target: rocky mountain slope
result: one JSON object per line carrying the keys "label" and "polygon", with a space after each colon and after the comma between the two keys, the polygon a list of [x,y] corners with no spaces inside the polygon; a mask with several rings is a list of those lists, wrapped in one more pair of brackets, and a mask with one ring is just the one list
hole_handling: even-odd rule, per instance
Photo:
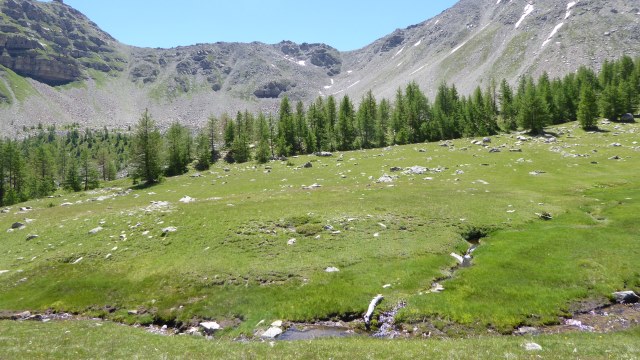
{"label": "rocky mountain slope", "polygon": [[121,44],[100,29],[86,17],[60,0],[45,3],[33,0],[0,0],[0,129],[6,134],[14,134],[24,127],[42,123],[78,123],[82,125],[122,127],[135,122],[146,107],[162,125],[177,120],[196,127],[210,115],[247,109],[275,112],[280,97],[286,95],[295,100],[309,101],[320,95],[349,95],[357,100],[370,88],[377,97],[392,98],[396,89],[414,80],[430,95],[441,81],[456,84],[461,93],[467,93],[477,86],[486,86],[491,79],[506,78],[513,82],[523,74],[538,75],[547,70],[552,76],[574,71],[580,64],[598,68],[604,59],[616,58],[623,54],[640,55],[640,4],[622,0],[591,0],[569,1],[539,0],[462,0],[453,7],[432,19],[395,32],[359,50],[344,53],[324,44],[297,44],[285,41],[278,44],[248,43],[213,43],[167,49],[138,48]]}

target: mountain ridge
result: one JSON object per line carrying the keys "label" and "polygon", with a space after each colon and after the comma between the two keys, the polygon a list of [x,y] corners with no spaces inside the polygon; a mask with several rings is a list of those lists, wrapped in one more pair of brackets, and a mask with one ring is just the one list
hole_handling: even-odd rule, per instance
{"label": "mountain ridge", "polygon": [[309,102],[319,96],[349,96],[356,101],[370,89],[376,97],[392,98],[397,88],[415,80],[431,97],[441,82],[454,83],[461,93],[470,93],[476,86],[487,87],[492,80],[508,79],[512,84],[522,75],[539,76],[544,70],[552,76],[560,76],[575,70],[582,64],[595,69],[606,59],[640,54],[640,8],[621,0],[609,1],[586,0],[559,2],[547,0],[530,1],[463,0],[431,19],[393,32],[358,50],[342,52],[326,44],[300,44],[284,41],[277,44],[249,43],[225,43],[199,44],[166,49],[133,47],[119,43],[84,15],[60,1],[45,3],[32,0],[2,0],[0,34],[0,99],[4,99],[4,105],[0,106],[1,130],[7,133],[18,133],[21,128],[43,123],[78,123],[84,126],[127,126],[134,123],[145,108],[149,108],[162,125],[177,120],[196,128],[211,114],[232,113],[242,110],[276,112],[279,99],[285,95],[294,100]]}

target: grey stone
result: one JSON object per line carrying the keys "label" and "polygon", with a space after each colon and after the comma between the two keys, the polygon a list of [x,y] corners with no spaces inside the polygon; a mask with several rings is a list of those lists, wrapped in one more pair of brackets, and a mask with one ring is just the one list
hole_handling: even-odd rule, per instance
{"label": "grey stone", "polygon": [[263,338],[268,338],[273,339],[282,334],[283,330],[279,327],[271,327],[260,336]]}
{"label": "grey stone", "polygon": [[310,162],[308,162],[304,164],[303,167],[306,168],[312,168],[313,166],[314,165]]}
{"label": "grey stone", "polygon": [[640,296],[639,296],[633,291],[621,291],[619,292],[615,292],[614,291],[613,296],[617,302],[622,303],[630,304],[631,303],[636,303],[640,301]]}
{"label": "grey stone", "polygon": [[90,230],[89,233],[90,234],[96,234],[104,229],[100,226]]}
{"label": "grey stone", "polygon": [[538,329],[534,327],[528,327],[524,326],[517,329],[514,333],[514,335],[524,336],[527,335],[539,335],[540,333],[539,329]]}
{"label": "grey stone", "polygon": [[531,342],[523,344],[526,351],[539,351],[543,350],[542,346],[539,345],[539,344]]}
{"label": "grey stone", "polygon": [[198,325],[204,329],[206,333],[212,333],[218,330],[222,329],[220,325],[216,322],[212,321],[207,321],[209,322],[202,322]]}
{"label": "grey stone", "polygon": [[336,267],[327,267],[325,270],[325,272],[331,273],[334,272],[339,272],[340,270]]}
{"label": "grey stone", "polygon": [[39,235],[33,234],[29,235],[28,235],[26,239],[28,241],[33,240],[39,237]]}
{"label": "grey stone", "polygon": [[627,114],[622,115],[621,120],[623,122],[635,122],[634,115],[630,113],[625,113]]}
{"label": "grey stone", "polygon": [[20,222],[16,222],[12,224],[11,229],[21,229],[25,228],[25,224],[24,224]]}

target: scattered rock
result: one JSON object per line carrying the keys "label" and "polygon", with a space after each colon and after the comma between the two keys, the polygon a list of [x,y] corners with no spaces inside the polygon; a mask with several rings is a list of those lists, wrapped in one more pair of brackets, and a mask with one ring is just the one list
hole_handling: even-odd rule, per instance
{"label": "scattered rock", "polygon": [[173,226],[171,226],[162,229],[162,236],[166,236],[168,233],[177,232],[177,228]]}
{"label": "scattered rock", "polygon": [[103,230],[104,229],[100,226],[90,230],[89,233],[89,234],[93,235],[98,233],[99,232]]}
{"label": "scattered rock", "polygon": [[202,322],[198,325],[204,329],[206,333],[210,334],[216,331],[221,329],[221,327],[218,323],[213,321],[208,321],[210,322]]}
{"label": "scattered rock", "polygon": [[489,153],[498,153],[502,151],[498,148],[494,148],[496,147],[492,148],[489,151]]}
{"label": "scattered rock", "polygon": [[608,146],[613,147],[620,147],[623,145],[619,143],[613,143]]}
{"label": "scattered rock", "polygon": [[484,143],[491,143],[491,141],[492,141],[490,137],[484,137],[482,141]]}
{"label": "scattered rock", "polygon": [[138,315],[138,310],[129,310],[127,313],[130,315]]}
{"label": "scattered rock", "polygon": [[377,180],[377,183],[391,183],[394,181],[394,177],[390,176],[386,174],[385,174]]}
{"label": "scattered rock", "polygon": [[186,204],[191,203],[196,201],[197,200],[188,196],[185,196],[178,201]]}
{"label": "scattered rock", "polygon": [[533,336],[538,335],[540,334],[540,330],[534,327],[528,327],[524,326],[526,327],[521,327],[514,331],[514,335],[523,336]]}
{"label": "scattered rock", "polygon": [[313,166],[314,165],[310,162],[308,162],[304,164],[303,167],[306,168],[312,168]]}
{"label": "scattered rock", "polygon": [[399,167],[394,167],[396,166],[390,168],[391,173],[392,172],[398,172],[403,170],[403,168]]}
{"label": "scattered rock", "polygon": [[540,219],[545,220],[551,220],[553,219],[551,214],[547,212],[542,212],[544,213],[536,213],[536,214]]}
{"label": "scattered rock", "polygon": [[609,160],[618,160],[622,159],[620,157],[616,155],[617,156],[610,157]]}
{"label": "scattered rock", "polygon": [[288,240],[287,244],[290,246],[294,245],[296,244],[296,240],[297,239],[293,238],[289,240]]}
{"label": "scattered rock", "polygon": [[72,263],[72,264],[76,264],[80,263],[83,259],[83,257],[81,257],[77,259],[73,262]]}
{"label": "scattered rock", "polygon": [[325,270],[325,272],[330,273],[337,272],[341,271],[336,267],[327,267]]}
{"label": "scattered rock", "polygon": [[34,240],[35,239],[39,237],[40,236],[35,234],[31,234],[27,236],[26,241]]}
{"label": "scattered rock", "polygon": [[533,176],[536,176],[547,173],[544,171],[539,170],[535,170],[529,173],[529,174]]}
{"label": "scattered rock", "polygon": [[405,174],[410,175],[420,175],[425,173],[429,170],[427,168],[420,166],[413,166],[405,171]]}
{"label": "scattered rock", "polygon": [[439,283],[435,282],[437,283],[433,283],[431,288],[430,291],[430,292],[435,293],[439,293],[445,290],[444,286]]}
{"label": "scattered rock", "polygon": [[638,303],[640,300],[640,296],[639,296],[633,291],[619,291],[621,292],[616,292],[612,294],[615,300],[620,303],[630,304],[633,303]]}
{"label": "scattered rock", "polygon": [[522,149],[518,148],[515,148],[508,150],[513,153],[521,153],[522,151]]}
{"label": "scattered rock", "polygon": [[204,176],[200,173],[196,173],[189,176],[193,178],[199,178]]}
{"label": "scattered rock", "polygon": [[59,206],[61,206],[64,207],[73,205],[73,203],[67,202],[63,203]]}
{"label": "scattered rock", "polygon": [[2,274],[10,272],[10,270],[0,270],[0,275],[2,275]]}
{"label": "scattered rock", "polygon": [[622,115],[621,120],[623,122],[631,123],[635,122],[634,115],[630,113],[625,113],[627,114]]}
{"label": "scattered rock", "polygon": [[16,222],[12,224],[11,229],[23,229],[25,228],[25,224],[24,224],[20,222]]}
{"label": "scattered rock", "polygon": [[282,327],[283,323],[283,321],[281,320],[278,320],[274,321],[271,325],[271,327]]}
{"label": "scattered rock", "polygon": [[261,335],[262,338],[266,338],[273,339],[282,334],[283,330],[279,327],[270,327],[269,329],[262,334]]}
{"label": "scattered rock", "polygon": [[523,345],[526,351],[541,351],[543,348],[539,344],[531,342],[527,343],[526,343]]}
{"label": "scattered rock", "polygon": [[316,152],[315,155],[319,157],[331,157],[334,155],[330,152],[324,151],[320,152]]}

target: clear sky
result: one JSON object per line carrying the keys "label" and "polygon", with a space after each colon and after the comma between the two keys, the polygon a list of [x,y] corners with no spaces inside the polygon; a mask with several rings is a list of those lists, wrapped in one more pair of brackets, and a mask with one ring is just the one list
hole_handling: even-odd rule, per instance
{"label": "clear sky", "polygon": [[247,42],[258,41],[271,44],[286,40],[311,43],[322,42],[344,51],[358,49],[395,30],[427,20],[453,5],[457,0],[295,0],[141,0],[64,0],[65,3],[81,11],[104,30],[123,43],[143,47],[161,47],[165,48],[199,43],[228,42]]}

